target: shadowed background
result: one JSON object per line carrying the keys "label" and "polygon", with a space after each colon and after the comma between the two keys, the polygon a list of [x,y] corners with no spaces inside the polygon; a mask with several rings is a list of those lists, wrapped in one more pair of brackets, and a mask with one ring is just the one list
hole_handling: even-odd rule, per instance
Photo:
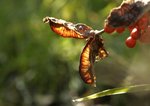
{"label": "shadowed background", "polygon": [[15,0],[12,1],[8,0],[1,0],[0,3],[0,74],[0,106],[150,106],[150,97],[149,93],[141,92],[138,94],[128,94],[101,98],[90,101],[79,103],[72,103],[73,98],[85,96],[105,89],[137,84],[142,84],[149,83],[150,69],[149,61],[150,53],[149,45],[145,45],[138,43],[134,49],[130,49],[126,47],[124,42],[129,34],[127,30],[122,34],[113,33],[112,35],[103,34],[106,49],[109,51],[109,57],[95,64],[95,68],[97,79],[97,88],[95,88],[85,84],[81,79],[78,72],[79,60],[80,54],[86,42],[85,40],[69,39],[65,39],[57,35],[51,31],[48,25],[43,23],[42,20],[45,16],[52,16],[76,23],[84,23],[96,29],[102,29],[105,19],[108,15],[111,9],[121,4],[121,0],[75,0],[27,0],[23,1]]}

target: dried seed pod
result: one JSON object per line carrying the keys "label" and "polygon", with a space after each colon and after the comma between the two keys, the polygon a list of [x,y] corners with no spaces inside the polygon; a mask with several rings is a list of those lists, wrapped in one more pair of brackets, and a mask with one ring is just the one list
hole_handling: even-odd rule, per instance
{"label": "dried seed pod", "polygon": [[95,60],[99,60],[104,58],[108,56],[108,52],[104,49],[103,44],[103,39],[101,38],[97,35],[95,35],[92,39],[91,37],[89,41],[88,41],[81,54],[80,61],[79,72],[81,77],[85,83],[90,84],[96,86],[96,78],[95,73],[93,67],[93,63],[94,65]]}
{"label": "dried seed pod", "polygon": [[127,27],[138,20],[145,12],[150,11],[150,0],[125,0],[127,1],[123,1],[123,2],[119,7],[112,9],[109,15],[106,20],[105,24],[108,24],[109,26],[116,27]]}
{"label": "dried seed pod", "polygon": [[95,86],[96,78],[94,73],[93,66],[95,60],[92,55],[93,55],[91,49],[91,43],[93,39],[92,37],[87,43],[82,52],[80,57],[80,61],[79,72],[81,77],[84,82],[88,84],[93,85]]}
{"label": "dried seed pod", "polygon": [[104,47],[104,43],[102,37],[100,37],[96,35],[93,40],[91,44],[92,48],[91,49],[92,53],[97,61],[98,60],[99,60],[104,58],[108,56],[108,52],[106,51]]}
{"label": "dried seed pod", "polygon": [[42,22],[49,23],[50,26],[53,31],[59,35],[63,37],[70,38],[77,38],[81,39],[88,38],[90,36],[90,32],[92,29],[92,28],[86,25],[81,23],[75,24],[74,24],[70,22],[66,22],[65,20],[53,18],[54,17],[46,17],[42,20],[44,21]]}
{"label": "dried seed pod", "polygon": [[103,30],[97,31],[99,30],[94,30],[90,27],[84,24],[80,23],[74,24],[70,22],[66,22],[65,20],[53,18],[54,17],[47,17],[43,19],[44,24],[45,23],[49,23],[50,26],[53,31],[59,35],[63,37],[70,38],[75,38],[84,39],[88,38],[88,41],[82,52],[80,57],[80,61],[79,72],[81,77],[84,82],[91,85],[96,86],[96,78],[93,67],[95,60],[99,60],[105,58],[108,54],[106,50],[105,50],[103,46],[103,42],[102,38],[98,37],[105,31]]}

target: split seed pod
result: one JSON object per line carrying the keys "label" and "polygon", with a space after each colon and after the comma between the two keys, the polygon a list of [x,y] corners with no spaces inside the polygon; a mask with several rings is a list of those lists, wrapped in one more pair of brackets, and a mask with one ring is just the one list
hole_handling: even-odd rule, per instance
{"label": "split seed pod", "polygon": [[105,24],[111,26],[115,28],[118,27],[127,27],[138,20],[138,19],[142,17],[143,14],[149,11],[150,11],[150,0],[124,0],[120,6],[116,8],[112,9],[109,15],[105,21]]}
{"label": "split seed pod", "polygon": [[108,56],[108,52],[104,49],[103,45],[103,41],[102,38],[101,38],[97,35],[95,35],[92,39],[91,37],[89,41],[88,41],[81,54],[80,61],[79,72],[82,79],[85,83],[90,84],[94,86],[96,86],[96,78],[94,70],[94,67],[93,66],[95,61],[98,60],[102,59]]}
{"label": "split seed pod", "polygon": [[99,60],[105,58],[108,54],[106,50],[104,49],[103,44],[103,39],[98,35],[104,32],[103,30],[99,32],[96,30],[94,30],[90,27],[84,24],[80,23],[74,24],[61,19],[57,19],[52,17],[46,17],[43,19],[44,23],[49,23],[50,27],[52,30],[53,31],[59,35],[66,38],[73,38],[84,39],[88,39],[88,41],[83,50],[80,57],[80,61],[79,72],[81,77],[84,82],[91,85],[96,86],[96,78],[93,65],[96,60]]}
{"label": "split seed pod", "polygon": [[65,20],[53,18],[54,17],[46,17],[42,20],[46,23],[49,23],[50,26],[53,31],[57,34],[63,37],[68,38],[73,38],[84,39],[89,37],[90,36],[90,32],[92,29],[92,28],[86,25],[81,23],[75,24],[74,24],[70,22],[66,22]]}

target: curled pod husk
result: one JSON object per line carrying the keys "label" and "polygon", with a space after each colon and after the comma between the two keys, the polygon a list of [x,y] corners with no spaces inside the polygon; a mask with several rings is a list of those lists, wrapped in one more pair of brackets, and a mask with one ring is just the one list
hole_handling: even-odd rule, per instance
{"label": "curled pod husk", "polygon": [[93,36],[95,37],[90,38],[90,40],[88,41],[81,54],[80,61],[79,72],[81,77],[84,82],[91,85],[96,86],[96,78],[93,66],[95,61],[95,60],[99,60],[104,58],[108,56],[108,53],[103,46],[103,42],[102,38],[101,38],[97,35]]}
{"label": "curled pod husk", "polygon": [[92,29],[92,28],[86,25],[81,23],[75,24],[74,24],[70,22],[64,21],[66,20],[59,19],[52,17],[46,17],[42,20],[46,23],[49,23],[50,27],[52,30],[52,31],[61,36],[67,38],[73,38],[84,39],[89,37],[90,36],[90,32]]}
{"label": "curled pod husk", "polygon": [[105,21],[105,24],[113,27],[127,27],[138,20],[141,16],[142,17],[143,14],[149,11],[150,11],[150,0],[126,0],[125,2],[124,0],[120,6],[113,9],[112,9],[110,13]]}

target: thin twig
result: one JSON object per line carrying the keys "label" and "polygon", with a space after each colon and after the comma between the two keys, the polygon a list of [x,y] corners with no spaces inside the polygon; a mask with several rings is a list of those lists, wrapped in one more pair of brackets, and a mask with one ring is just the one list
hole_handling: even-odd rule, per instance
{"label": "thin twig", "polygon": [[105,32],[104,29],[100,29],[102,30],[97,30],[93,31],[95,32],[95,35],[101,35]]}

